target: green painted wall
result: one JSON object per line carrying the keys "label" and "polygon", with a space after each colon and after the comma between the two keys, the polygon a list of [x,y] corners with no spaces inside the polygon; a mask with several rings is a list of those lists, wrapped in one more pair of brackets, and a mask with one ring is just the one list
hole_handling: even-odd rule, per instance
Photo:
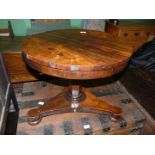
{"label": "green painted wall", "polygon": [[8,25],[8,20],[6,19],[0,19],[0,28],[2,29],[7,27]]}
{"label": "green painted wall", "polygon": [[84,19],[70,19],[70,23],[72,28],[82,28],[83,20]]}
{"label": "green painted wall", "polygon": [[[14,31],[15,36],[21,36],[30,35],[31,33],[31,20],[29,19],[0,19],[0,28],[7,28],[8,24],[8,20],[10,20],[13,28],[13,33]],[[82,24],[83,20],[81,19],[70,19],[70,24],[71,28],[82,28]]]}
{"label": "green painted wall", "polygon": [[13,31],[16,37],[17,36],[23,36],[31,34],[31,24],[30,19],[0,19],[0,28],[7,28],[8,26],[8,20],[10,20],[12,25]]}
{"label": "green painted wall", "polygon": [[[31,20],[29,19],[0,19],[0,28],[7,28],[8,24],[8,20],[10,20],[12,25],[15,36],[23,36],[32,34],[31,31],[32,30],[31,25]],[[70,27],[72,28],[76,28],[78,29],[83,28],[83,21],[85,20],[81,19],[70,19]],[[145,21],[146,22],[153,23],[151,24],[155,23],[155,20],[145,20]],[[128,24],[129,19],[123,19],[119,21],[123,22],[127,22]],[[130,19],[133,21],[144,21],[144,20],[142,19],[138,20],[140,19]]]}
{"label": "green painted wall", "polygon": [[31,33],[31,24],[30,19],[17,19],[19,20],[15,19],[12,19],[11,21],[13,28],[13,30],[16,36],[21,36],[30,35]]}

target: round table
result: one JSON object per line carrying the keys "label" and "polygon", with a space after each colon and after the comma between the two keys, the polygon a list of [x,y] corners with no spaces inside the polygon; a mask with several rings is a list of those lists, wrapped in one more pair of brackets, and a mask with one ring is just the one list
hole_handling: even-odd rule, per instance
{"label": "round table", "polygon": [[[123,70],[126,66],[132,54],[133,49],[129,47],[121,40],[117,39],[110,35],[106,33],[98,31],[88,30],[81,30],[77,29],[75,30],[69,29],[71,30],[56,30],[30,36],[25,39],[23,43],[22,48],[23,53],[26,63],[34,69],[42,73],[62,78],[69,79],[70,81],[75,80],[79,80],[95,79],[100,78],[109,77]],[[36,109],[33,109],[28,112],[28,122],[32,125],[38,124],[42,118],[49,115],[67,112],[82,112],[101,113],[105,113],[110,114],[111,118],[116,120],[120,118],[122,111],[120,107],[116,107],[108,104],[101,99],[95,96],[85,88],[80,87],[82,86],[70,84],[66,89],[55,97],[50,100],[42,106]]]}

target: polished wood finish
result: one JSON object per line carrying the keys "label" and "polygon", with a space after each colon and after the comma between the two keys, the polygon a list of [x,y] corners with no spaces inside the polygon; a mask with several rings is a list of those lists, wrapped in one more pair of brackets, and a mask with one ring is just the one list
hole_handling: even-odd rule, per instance
{"label": "polished wood finish", "polygon": [[31,68],[28,67],[25,63],[23,59],[22,54],[17,52],[18,53],[12,52],[6,52],[4,53],[3,53],[6,66],[10,79],[11,83],[16,83],[20,82],[31,81],[38,80],[36,76],[34,74]]}
{"label": "polished wood finish", "polygon": [[[26,62],[33,68],[37,70],[46,74],[58,77],[69,79],[92,79],[108,77],[113,75],[119,72],[125,68],[132,54],[133,48],[129,47],[121,41],[113,38],[109,35],[105,33],[97,31],[87,30],[58,30],[54,31],[48,32],[28,37],[24,42],[22,48],[23,54]],[[40,122],[41,118],[49,115],[54,114],[65,112],[84,112],[107,113],[111,115],[113,120],[118,120],[121,116],[122,109],[118,107],[112,106],[101,100],[92,95],[88,90],[82,89],[78,86],[70,85],[68,92],[64,91],[41,107],[37,109],[33,109],[28,112],[28,116],[29,124],[34,125]],[[66,93],[70,95],[65,96]]]}
{"label": "polished wood finish", "polygon": [[22,42],[25,37],[20,37],[22,36],[15,37],[12,39],[8,38],[10,37],[6,37],[2,36],[4,37],[0,37],[0,46],[3,51],[3,53],[5,60],[6,65],[8,73],[9,74],[11,83],[25,82],[28,81],[38,80],[38,76],[35,75],[37,74],[34,74],[35,71],[27,65],[25,63],[23,59],[21,47]]}
{"label": "polished wood finish", "polygon": [[30,110],[28,113],[28,118],[29,124],[34,125],[38,124],[41,120],[42,118],[47,116],[49,115],[62,113],[69,112],[80,112],[99,113],[103,113],[103,109],[104,111],[104,113],[110,114],[112,120],[117,120],[121,117],[120,113],[121,115],[122,110],[118,107],[107,104],[106,102],[101,99],[96,97],[86,89],[83,89],[83,93],[85,94],[86,98],[82,101],[80,103],[77,109],[72,108],[70,102],[69,103],[67,99],[66,101],[65,94],[66,96],[67,91],[65,91],[59,94],[55,97],[50,100],[45,104],[39,108]]}
{"label": "polished wood finish", "polygon": [[122,43],[117,39],[112,38],[111,36],[105,33],[97,31],[79,30],[58,30],[56,31],[48,32],[29,37],[25,40],[23,44],[22,49],[24,53],[26,61],[30,66],[37,70],[46,74],[63,78],[74,79],[90,79],[101,78],[113,75],[119,72],[126,66],[129,59],[132,54],[133,49]]}

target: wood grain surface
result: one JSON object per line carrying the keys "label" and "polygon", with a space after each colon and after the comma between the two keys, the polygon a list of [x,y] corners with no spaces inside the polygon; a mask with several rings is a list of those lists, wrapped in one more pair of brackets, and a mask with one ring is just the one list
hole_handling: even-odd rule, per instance
{"label": "wood grain surface", "polygon": [[133,52],[133,48],[129,47],[121,40],[113,38],[112,36],[106,33],[98,31],[88,30],[55,30],[57,31],[52,31],[39,34],[31,36],[25,39],[22,46],[22,50],[25,57],[25,61],[33,68],[37,70],[46,74],[55,76],[63,78],[74,79],[90,79],[101,78],[110,76],[119,72],[125,68]]}
{"label": "wood grain surface", "polygon": [[4,58],[6,67],[11,81],[11,83],[15,83],[28,81],[32,81],[37,80],[37,78],[34,74],[34,71],[29,67],[28,69],[28,67],[24,61],[23,60],[22,55],[23,54],[19,53],[8,52],[4,53]]}

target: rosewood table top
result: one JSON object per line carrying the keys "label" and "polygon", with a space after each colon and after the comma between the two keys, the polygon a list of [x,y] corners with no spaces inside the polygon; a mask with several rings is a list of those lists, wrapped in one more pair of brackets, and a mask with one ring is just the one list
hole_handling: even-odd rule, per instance
{"label": "rosewood table top", "polygon": [[89,30],[81,30],[77,29],[75,30],[69,29],[71,30],[57,30],[43,33],[27,37],[24,41],[22,46],[22,50],[25,56],[26,62],[33,68],[37,70],[46,74],[58,77],[70,79],[89,79],[102,78],[110,76],[119,72],[126,67],[127,63],[130,58],[132,54],[133,48],[129,47],[121,40],[114,38],[110,35],[104,32]]}
{"label": "rosewood table top", "polygon": [[129,59],[132,54],[133,49],[127,46],[121,41],[117,39],[113,38],[108,34],[103,32],[88,30],[57,30],[55,31],[47,32],[28,37],[24,42],[22,47],[25,60],[31,67],[43,73],[57,77],[66,78],[70,80],[70,86],[62,92],[47,102],[39,108],[33,109],[28,112],[28,121],[30,125],[35,125],[39,123],[42,118],[50,115],[63,113],[68,112],[75,112],[102,113],[108,114],[112,120],[120,120],[122,111],[120,107],[113,106],[98,98],[86,89],[81,87],[80,85],[76,85],[71,82],[72,79],[89,79],[102,78],[110,76],[119,72],[126,66]]}

